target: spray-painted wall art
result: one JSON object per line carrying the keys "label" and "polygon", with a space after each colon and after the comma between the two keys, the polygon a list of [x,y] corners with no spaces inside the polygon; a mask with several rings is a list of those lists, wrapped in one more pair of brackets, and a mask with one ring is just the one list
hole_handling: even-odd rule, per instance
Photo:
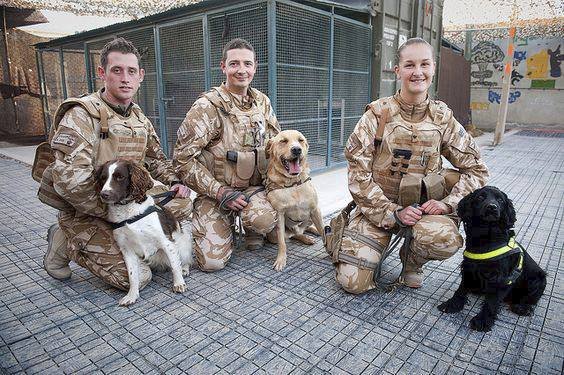
{"label": "spray-painted wall art", "polygon": [[[511,103],[518,102],[521,95],[520,89],[564,89],[564,79],[561,65],[564,58],[562,51],[564,47],[564,38],[530,39],[523,39],[517,38],[514,44],[515,49],[513,55],[513,68],[511,74],[511,85],[513,97],[509,99]],[[507,40],[494,40],[490,41],[481,41],[473,43],[471,59],[471,87],[476,88],[487,88],[489,92],[490,103],[498,102],[497,97],[501,90],[503,75],[503,68],[507,50]]]}

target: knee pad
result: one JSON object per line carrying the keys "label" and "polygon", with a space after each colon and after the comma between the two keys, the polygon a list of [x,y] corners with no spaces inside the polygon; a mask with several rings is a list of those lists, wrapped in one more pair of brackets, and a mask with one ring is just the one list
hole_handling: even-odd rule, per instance
{"label": "knee pad", "polygon": [[373,279],[374,274],[372,270],[361,269],[349,264],[340,263],[336,267],[336,282],[347,292],[353,294],[361,294],[376,287],[375,286]]}
{"label": "knee pad", "polygon": [[255,232],[265,235],[272,231],[276,226],[277,221],[277,217],[275,211],[270,212],[262,212],[257,215],[243,215],[242,217],[243,227],[252,229]]}
{"label": "knee pad", "polygon": [[443,260],[448,258],[455,254],[458,249],[462,247],[463,241],[457,226],[452,219],[444,215],[425,215],[412,227],[413,235],[413,239],[412,248],[416,255],[429,260]]}

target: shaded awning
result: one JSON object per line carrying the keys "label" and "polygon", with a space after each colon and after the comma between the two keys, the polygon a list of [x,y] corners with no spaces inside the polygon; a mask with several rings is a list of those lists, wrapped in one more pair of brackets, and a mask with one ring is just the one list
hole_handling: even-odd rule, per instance
{"label": "shaded awning", "polygon": [[[34,9],[21,8],[17,8],[6,6],[4,5],[8,1],[0,0],[0,6],[2,6],[5,12],[6,22],[6,26],[8,29],[18,27],[32,25],[42,23],[47,23],[48,21],[45,17],[41,12]],[[1,18],[1,12],[0,15]]]}

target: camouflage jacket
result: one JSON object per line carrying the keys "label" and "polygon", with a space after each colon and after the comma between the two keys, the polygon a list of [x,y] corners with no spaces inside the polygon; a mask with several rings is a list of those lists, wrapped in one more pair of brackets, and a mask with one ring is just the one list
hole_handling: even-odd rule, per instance
{"label": "camouflage jacket", "polygon": [[[96,129],[95,123],[100,121],[92,116],[83,105],[77,104],[65,109],[64,114],[58,112],[56,118],[61,118],[50,141],[55,158],[52,169],[54,188],[59,195],[81,213],[104,218],[107,206],[101,202],[95,189],[94,172],[97,167],[109,160],[120,157],[124,157],[144,163],[153,178],[167,185],[181,181],[174,173],[172,165],[163,152],[159,140],[151,123],[142,113],[137,105],[133,105],[133,110],[128,117],[120,116],[102,100],[99,92],[74,101],[89,101],[99,107],[104,105],[108,115],[109,130],[107,139],[99,139]],[[64,102],[60,108],[64,108]]]}
{"label": "camouflage jacket", "polygon": [[[358,122],[347,143],[345,154],[348,164],[348,173],[349,189],[361,212],[375,225],[388,229],[395,225],[393,211],[402,208],[398,203],[398,192],[402,177],[406,174],[421,178],[430,173],[439,174],[443,172],[441,156],[445,157],[461,174],[460,179],[442,201],[450,206],[455,213],[458,202],[467,194],[485,184],[488,176],[488,171],[480,156],[479,150],[473,139],[456,120],[446,105],[439,101],[428,101],[417,119],[413,118],[417,113],[417,108],[405,108],[405,103],[401,103],[396,99],[399,95],[380,99],[367,106],[367,110]],[[379,120],[386,122],[381,142],[375,142]],[[399,159],[395,158],[397,150],[406,151],[411,160]],[[385,118],[380,116],[382,108],[387,108]],[[405,167],[402,174],[393,170],[398,168]]]}
{"label": "camouflage jacket", "polygon": [[[184,183],[200,195],[206,195],[215,199],[220,188],[227,185],[242,189],[247,185],[262,184],[265,171],[258,171],[258,166],[252,164],[245,173],[241,173],[242,152],[247,155],[261,148],[263,152],[266,141],[279,132],[279,125],[267,96],[256,89],[249,88],[249,101],[243,101],[240,96],[229,93],[223,84],[204,94],[193,104],[178,130],[178,137],[174,153],[173,161],[178,175]],[[227,151],[239,152],[239,161],[235,163],[226,160]],[[250,154],[249,160],[254,164],[255,157]],[[247,175],[242,178],[236,174]]]}

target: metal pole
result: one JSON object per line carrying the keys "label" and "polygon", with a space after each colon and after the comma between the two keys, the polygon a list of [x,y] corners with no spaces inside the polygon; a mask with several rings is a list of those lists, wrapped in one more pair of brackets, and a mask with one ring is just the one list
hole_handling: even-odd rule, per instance
{"label": "metal pole", "polygon": [[169,149],[167,133],[166,108],[164,100],[163,70],[162,65],[162,55],[160,41],[160,30],[158,26],[154,26],[154,33],[156,69],[157,98],[160,136],[161,144],[163,151],[166,155],[169,155]]}
{"label": "metal pole", "polygon": [[63,51],[62,47],[59,47],[59,60],[60,64],[61,82],[62,86],[63,98],[66,100],[68,96],[66,80],[65,74],[64,63],[64,58]]}
{"label": "metal pole", "polygon": [[510,89],[511,75],[513,58],[515,34],[515,28],[514,26],[510,28],[509,33],[508,45],[506,57],[502,87],[502,92],[496,127],[494,136],[493,147],[501,143],[505,129],[508,106],[509,93]]}
{"label": "metal pole", "polygon": [[267,28],[268,32],[267,36],[268,54],[268,93],[274,113],[276,112],[277,106],[277,75],[276,32],[276,0],[269,0],[267,4]]}
{"label": "metal pole", "polygon": [[471,30],[467,30],[465,34],[465,41],[464,58],[469,61],[471,60],[472,52],[472,32]]}
{"label": "metal pole", "polygon": [[384,49],[383,43],[383,39],[385,15],[385,0],[380,0],[380,8],[375,17],[371,19],[375,22],[372,22],[372,48],[373,52],[371,57],[372,61],[371,66],[371,90],[370,88],[371,96],[371,100],[375,100],[379,98],[381,94],[381,89],[382,69]]}
{"label": "metal pole", "polygon": [[44,85],[44,75],[40,52],[37,49],[35,52],[36,58],[36,62],[38,74],[38,82],[40,90],[42,107],[42,111],[44,123],[44,127],[46,139],[48,138],[49,131],[50,127],[50,120],[47,115],[48,111],[48,108],[46,92]]}
{"label": "metal pole", "polygon": [[87,89],[90,94],[94,91],[93,86],[92,80],[90,56],[88,44],[85,41],[84,46],[84,53],[85,63],[86,75]]}
{"label": "metal pole", "polygon": [[326,165],[328,168],[331,164],[332,154],[332,130],[333,88],[333,69],[334,47],[334,7],[331,8],[330,27],[330,35],[329,58],[329,82],[328,103],[327,107],[328,111],[327,120],[327,154]]}
{"label": "metal pole", "polygon": [[[4,59],[3,63],[4,67],[3,72],[3,77],[5,84],[12,85],[10,65],[8,46],[7,32],[6,13],[6,7],[2,5],[2,18],[1,27],[3,50],[1,54],[3,55]],[[14,117],[14,131],[15,133],[19,132],[19,124],[17,104],[15,98],[16,97],[11,96],[10,100],[12,104]]]}
{"label": "metal pole", "polygon": [[205,92],[211,89],[212,82],[211,73],[211,50],[209,30],[208,15],[204,14],[202,21],[203,40],[204,60],[204,65],[205,73],[204,71],[205,85]]}

